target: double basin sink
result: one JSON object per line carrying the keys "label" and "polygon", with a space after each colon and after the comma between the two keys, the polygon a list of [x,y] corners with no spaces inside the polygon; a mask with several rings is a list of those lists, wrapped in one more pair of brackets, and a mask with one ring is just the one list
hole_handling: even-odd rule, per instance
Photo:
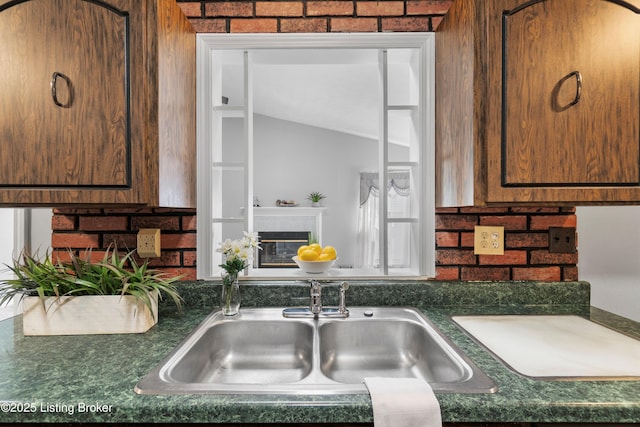
{"label": "double basin sink", "polygon": [[180,344],[136,386],[135,391],[141,394],[334,394],[367,393],[362,379],[369,377],[419,378],[427,381],[436,392],[468,393],[490,393],[496,390],[495,384],[419,311],[411,308],[383,307],[351,307],[349,318],[284,318],[281,309],[271,308],[242,309],[239,315],[228,318],[217,312],[211,314]]}

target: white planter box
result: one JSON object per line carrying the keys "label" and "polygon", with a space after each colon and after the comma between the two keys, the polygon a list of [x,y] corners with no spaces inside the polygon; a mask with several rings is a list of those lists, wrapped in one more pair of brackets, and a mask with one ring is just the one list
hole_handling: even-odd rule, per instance
{"label": "white planter box", "polygon": [[157,293],[152,293],[152,311],[142,302],[131,296],[81,296],[49,297],[42,299],[38,297],[24,297],[23,302],[23,323],[24,335],[67,335],[144,333],[157,323],[158,314],[157,299]]}

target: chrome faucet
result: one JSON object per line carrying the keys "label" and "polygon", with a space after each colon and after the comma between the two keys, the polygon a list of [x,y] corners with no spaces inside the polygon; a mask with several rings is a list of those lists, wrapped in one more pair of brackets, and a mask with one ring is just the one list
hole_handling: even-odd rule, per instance
{"label": "chrome faucet", "polygon": [[345,315],[343,316],[347,318],[349,313],[347,308],[346,307],[346,291],[349,287],[348,283],[346,282],[342,282],[340,286],[339,293],[340,291],[339,297],[338,312]]}
{"label": "chrome faucet", "polygon": [[310,281],[310,301],[308,309],[304,307],[294,308],[285,308],[283,311],[283,316],[289,318],[302,317],[306,318],[311,317],[315,318],[324,317],[338,317],[345,318],[349,316],[349,311],[346,307],[346,291],[349,286],[347,282],[341,282],[339,291],[340,293],[338,307],[323,307],[322,302],[322,287],[318,280],[312,279]]}
{"label": "chrome faucet", "polygon": [[319,282],[315,279],[311,279],[310,282],[311,287],[310,290],[310,304],[309,308],[312,314],[316,316],[322,312],[322,304],[321,287]]}

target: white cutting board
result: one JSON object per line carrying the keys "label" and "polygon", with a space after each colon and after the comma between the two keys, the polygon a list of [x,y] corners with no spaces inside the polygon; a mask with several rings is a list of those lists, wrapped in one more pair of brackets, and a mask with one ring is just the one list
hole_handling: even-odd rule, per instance
{"label": "white cutting board", "polygon": [[505,363],[517,372],[527,376],[539,378],[557,377],[561,378],[590,377],[640,377],[640,341],[609,329],[579,316],[565,315],[498,315],[494,316],[454,316],[453,320],[490,350]]}

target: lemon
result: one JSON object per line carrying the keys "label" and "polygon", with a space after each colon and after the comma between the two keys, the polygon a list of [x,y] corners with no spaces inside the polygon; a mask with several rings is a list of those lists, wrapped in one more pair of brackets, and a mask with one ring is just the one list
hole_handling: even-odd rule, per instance
{"label": "lemon", "polygon": [[319,257],[319,253],[311,249],[306,249],[300,253],[299,258],[300,259],[304,261],[317,261]]}
{"label": "lemon", "polygon": [[322,252],[322,248],[320,244],[316,243],[313,243],[309,245],[309,249],[316,251],[318,254],[319,256]]}
{"label": "lemon", "polygon": [[332,246],[326,245],[322,250],[322,254],[328,255],[329,259],[336,259],[337,257],[337,253],[336,249]]}
{"label": "lemon", "polygon": [[331,260],[330,255],[326,253],[319,254],[318,261],[329,261]]}
{"label": "lemon", "polygon": [[309,249],[309,246],[307,245],[303,245],[299,247],[297,251],[297,255],[300,256],[303,251]]}

